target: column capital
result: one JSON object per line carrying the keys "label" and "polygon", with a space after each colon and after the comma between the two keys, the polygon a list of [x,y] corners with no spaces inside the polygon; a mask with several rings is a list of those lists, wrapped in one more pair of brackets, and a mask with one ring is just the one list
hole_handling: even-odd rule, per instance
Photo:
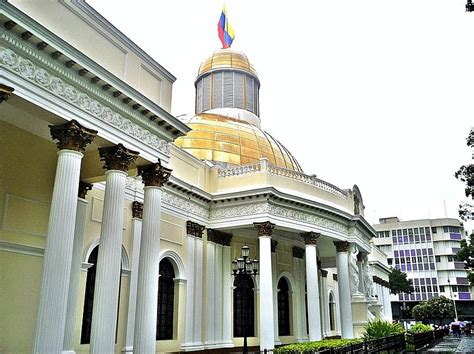
{"label": "column capital", "polygon": [[143,215],[143,203],[138,201],[133,201],[132,204],[132,217],[135,218],[142,219]]}
{"label": "column capital", "polygon": [[189,220],[186,223],[187,234],[195,237],[202,238],[202,235],[205,228],[206,227],[199,224]]}
{"label": "column capital", "polygon": [[321,275],[323,278],[327,278],[328,274],[328,271],[323,269],[320,269],[321,273]]}
{"label": "column capital", "polygon": [[338,252],[347,252],[349,248],[350,244],[349,242],[345,241],[334,241],[334,244],[336,248],[337,253]]}
{"label": "column capital", "polygon": [[318,233],[312,231],[310,232],[302,233],[299,235],[303,238],[305,245],[316,245],[317,240],[318,240],[321,235],[322,234]]}
{"label": "column capital", "polygon": [[76,120],[72,120],[60,125],[49,125],[51,137],[55,140],[59,140],[56,144],[58,149],[62,150],[66,149],[80,152],[84,152],[87,145],[91,143],[97,134],[96,130],[86,128],[80,124]]}
{"label": "column capital", "polygon": [[224,246],[230,246],[231,241],[233,236],[232,234],[227,233],[214,229],[207,229],[207,239],[209,242],[213,242],[217,244],[220,244]]}
{"label": "column capital", "polygon": [[124,147],[121,143],[110,147],[104,147],[97,149],[99,150],[100,160],[104,162],[104,169],[109,170],[117,170],[127,172],[131,164],[138,158],[139,152],[133,151]]}
{"label": "column capital", "polygon": [[303,259],[305,251],[305,249],[301,247],[295,246],[293,246],[292,249],[292,256],[295,258]]}
{"label": "column capital", "polygon": [[93,185],[92,184],[81,181],[79,182],[78,197],[83,199],[87,198],[86,197],[87,192],[92,189]]}
{"label": "column capital", "polygon": [[271,251],[272,253],[276,253],[276,248],[278,244],[278,241],[272,239],[271,242]]}
{"label": "column capital", "polygon": [[253,223],[255,228],[256,228],[258,236],[271,236],[272,234],[272,232],[273,228],[274,230],[275,224],[270,222],[271,221],[268,221],[264,222],[255,222]]}
{"label": "column capital", "polygon": [[8,99],[14,90],[14,88],[1,84],[0,85],[0,104],[7,100],[9,100]]}
{"label": "column capital", "polygon": [[161,165],[160,159],[157,163],[150,164],[142,166],[137,166],[138,175],[141,176],[145,186],[154,186],[161,187],[168,181],[171,174],[172,170]]}

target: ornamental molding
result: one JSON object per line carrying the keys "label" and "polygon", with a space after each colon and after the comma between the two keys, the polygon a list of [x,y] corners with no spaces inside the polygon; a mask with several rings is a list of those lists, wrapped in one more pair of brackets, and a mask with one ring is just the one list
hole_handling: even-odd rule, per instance
{"label": "ornamental molding", "polygon": [[168,191],[163,190],[161,199],[164,204],[170,207],[177,209],[182,212],[192,214],[207,220],[209,218],[209,214],[208,209],[190,200],[172,193]]}
{"label": "ornamental molding", "polygon": [[[39,87],[48,91],[48,92],[98,119],[119,130],[132,138],[145,144],[167,156],[170,154],[170,148],[168,143],[156,135],[156,128],[152,127],[152,122],[140,117],[138,112],[130,111],[86,81],[81,79],[45,55],[34,50],[29,46],[10,36],[6,33],[1,33],[2,40],[22,51],[25,56],[21,55],[9,48],[0,46],[0,66],[6,68]],[[141,124],[139,125],[124,117],[125,114]],[[100,100],[92,99],[92,95]]]}

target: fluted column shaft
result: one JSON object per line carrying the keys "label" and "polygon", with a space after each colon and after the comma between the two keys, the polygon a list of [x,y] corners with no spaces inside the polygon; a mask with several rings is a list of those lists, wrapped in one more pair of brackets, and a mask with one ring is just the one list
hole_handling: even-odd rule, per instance
{"label": "fluted column shaft", "polygon": [[144,190],[144,200],[142,226],[142,233],[140,251],[138,278],[134,340],[134,353],[154,353],[156,350],[156,330],[159,265],[160,241],[161,205],[161,188],[156,186],[146,186]]}
{"label": "fluted column shaft", "polygon": [[348,256],[348,242],[343,243],[337,243],[341,246],[337,246],[337,268],[338,284],[339,306],[341,322],[341,338],[353,338],[352,308],[351,301],[351,293],[349,273]]}
{"label": "fluted column shaft", "polygon": [[259,258],[260,264],[259,287],[259,316],[260,350],[269,349],[274,349],[274,336],[273,297],[272,274],[271,245],[271,236],[259,236]]}
{"label": "fluted column shaft", "polygon": [[187,272],[186,295],[186,304],[185,321],[184,346],[192,346],[194,342],[193,336],[194,328],[194,307],[195,303],[194,294],[195,296],[194,289],[195,263],[195,237],[188,233],[186,238],[187,256],[188,271]]}
{"label": "fluted column shaft", "polygon": [[74,353],[74,341],[77,307],[78,292],[79,288],[80,272],[82,262],[81,257],[82,256],[85,228],[88,201],[79,197],[77,200],[77,209],[75,226],[73,248],[73,252],[71,262],[70,282],[69,286],[66,321],[65,334],[63,352]]}
{"label": "fluted column shaft", "polygon": [[70,283],[71,261],[73,250],[74,234],[77,206],[77,194],[79,183],[81,161],[83,154],[77,151],[65,149],[58,152],[58,159],[53,191],[43,266],[43,274],[41,286],[35,339],[33,347],[33,353],[59,353],[63,350],[69,283]]}
{"label": "fluted column shaft", "polygon": [[[273,249],[271,254],[272,266],[272,275],[273,297],[273,305],[274,327],[274,335],[275,343],[276,345],[281,344],[281,343],[279,339],[278,322],[278,289],[276,269],[277,260],[276,257],[276,249],[274,252]],[[272,240],[272,243],[277,241]]]}
{"label": "fluted column shaft", "polygon": [[323,336],[327,336],[330,331],[329,308],[328,288],[327,281],[327,271],[323,270],[322,271],[321,286],[322,302],[322,306],[324,323]]}
{"label": "fluted column shaft", "polygon": [[232,305],[231,301],[232,295],[232,289],[231,266],[231,251],[229,245],[224,245],[223,250],[223,312],[223,342],[228,345],[232,344]]}
{"label": "fluted column shaft", "polygon": [[306,269],[308,308],[309,341],[316,341],[322,339],[321,330],[321,317],[319,297],[318,274],[316,252],[316,245],[312,244],[306,244],[305,248],[306,260]]}
{"label": "fluted column shaft", "polygon": [[202,297],[203,291],[203,242],[202,238],[196,238],[195,243],[196,254],[195,263],[196,271],[195,269],[194,289],[195,287],[194,322],[194,334],[193,336],[195,345],[202,345],[202,329],[203,295]]}
{"label": "fluted column shaft", "polygon": [[132,236],[133,240],[131,272],[130,279],[130,286],[129,295],[127,320],[126,339],[125,348],[122,349],[122,352],[133,352],[134,331],[136,308],[136,302],[138,283],[139,260],[141,239],[142,225],[142,221],[141,217],[134,216],[132,219]]}
{"label": "fluted column shaft", "polygon": [[103,212],[101,233],[98,254],[95,289],[94,296],[94,308],[92,318],[90,353],[97,354],[113,353],[115,345],[115,325],[117,318],[117,309],[120,279],[122,238],[123,230],[123,217],[125,190],[127,172],[116,170],[110,170],[106,172],[106,183]]}

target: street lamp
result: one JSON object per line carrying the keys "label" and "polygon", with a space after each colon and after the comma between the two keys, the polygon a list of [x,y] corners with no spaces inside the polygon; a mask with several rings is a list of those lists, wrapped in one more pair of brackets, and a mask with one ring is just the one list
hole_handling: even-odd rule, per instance
{"label": "street lamp", "polygon": [[233,275],[236,279],[241,280],[236,282],[237,286],[237,289],[241,289],[244,296],[243,297],[242,315],[244,332],[244,339],[243,352],[244,354],[248,353],[247,339],[248,333],[248,320],[246,315],[248,306],[247,301],[248,280],[253,278],[258,274],[259,266],[259,261],[256,259],[252,260],[248,260],[250,251],[249,247],[245,244],[241,249],[241,257],[237,258],[232,261],[232,265]]}
{"label": "street lamp", "polygon": [[455,322],[459,321],[458,320],[458,317],[456,303],[453,297],[452,292],[451,286],[450,284],[450,280],[448,277],[448,280],[447,280],[450,293],[450,298],[453,302],[455,314]]}

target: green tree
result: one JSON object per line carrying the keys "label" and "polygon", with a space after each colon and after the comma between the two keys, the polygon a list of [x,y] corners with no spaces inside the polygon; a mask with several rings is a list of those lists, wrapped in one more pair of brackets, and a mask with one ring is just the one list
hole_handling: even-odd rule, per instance
{"label": "green tree", "polygon": [[413,285],[411,279],[407,279],[407,274],[393,267],[389,275],[389,280],[390,292],[393,294],[405,293],[409,294],[414,291]]}
{"label": "green tree", "polygon": [[443,320],[448,319],[450,320],[454,318],[455,314],[453,301],[443,296],[433,298],[427,301],[415,306],[412,311],[414,316],[415,320],[419,321],[428,322],[429,320],[438,321],[439,324],[441,324]]}
{"label": "green tree", "polygon": [[[474,197],[474,164],[470,164],[461,166],[454,176],[457,179],[464,183],[465,183],[465,196],[473,201]],[[459,205],[459,215],[462,220],[474,220],[474,205],[464,202]],[[468,137],[467,138],[467,145],[472,148],[474,148],[474,128],[472,128]],[[473,156],[474,159],[474,153]]]}
{"label": "green tree", "polygon": [[459,261],[464,261],[465,267],[468,271],[468,279],[471,285],[474,286],[474,232],[472,232],[468,238],[461,241],[461,248],[456,255],[455,259]]}

